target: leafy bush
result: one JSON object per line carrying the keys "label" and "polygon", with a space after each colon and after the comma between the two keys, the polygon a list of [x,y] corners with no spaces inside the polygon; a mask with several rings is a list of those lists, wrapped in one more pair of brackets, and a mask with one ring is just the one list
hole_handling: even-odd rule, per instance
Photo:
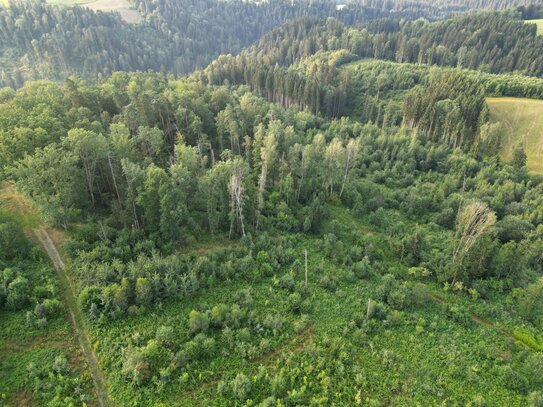
{"label": "leafy bush", "polygon": [[208,328],[209,324],[209,320],[208,316],[204,313],[194,310],[189,313],[189,321],[188,321],[190,332],[195,333],[206,332]]}

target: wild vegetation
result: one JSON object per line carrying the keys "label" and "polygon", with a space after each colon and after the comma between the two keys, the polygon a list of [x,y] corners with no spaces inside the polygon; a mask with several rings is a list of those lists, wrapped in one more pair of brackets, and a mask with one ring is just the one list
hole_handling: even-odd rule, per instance
{"label": "wild vegetation", "polygon": [[[543,97],[543,81],[538,60],[542,45],[533,28],[519,20],[539,9],[469,14],[436,22],[390,18],[366,21],[359,10],[375,10],[372,4],[349,6],[341,18],[334,3],[313,3],[315,16],[289,21],[237,55],[224,55],[185,79],[157,72],[117,72],[99,77],[69,76],[61,81],[27,81],[18,88],[0,88],[0,177],[4,182],[0,223],[0,348],[9,356],[2,363],[0,393],[10,406],[24,399],[39,405],[155,405],[159,406],[434,405],[540,406],[543,401],[543,178],[532,172],[537,131],[511,141],[504,129],[506,120],[517,136],[537,120],[536,108],[516,116],[511,106],[538,105]],[[254,4],[247,2],[210,3],[207,15],[199,2],[142,2],[137,5],[154,42],[176,37],[183,48],[176,70],[190,70],[227,49],[239,50],[277,25],[302,13],[303,3]],[[65,238],[47,242],[47,254],[59,249],[67,266],[56,274],[26,236],[43,222],[62,231]],[[65,310],[72,315],[79,339],[83,328],[82,357],[91,365],[63,357],[78,346],[58,339],[53,329],[70,332]],[[406,9],[433,10],[435,19],[447,15],[456,5],[441,1],[435,8],[398,1]],[[59,8],[68,16],[98,16],[124,30],[141,30],[107,15]],[[220,33],[219,17],[231,22],[227,47],[207,35]],[[184,3],[210,32],[203,32],[182,17]],[[487,8],[487,1],[465,1],[459,7]],[[256,25],[260,11],[269,25]],[[244,32],[241,22],[255,17]]]}
{"label": "wild vegetation", "polygon": [[90,379],[86,371],[64,308],[57,278],[45,257],[27,238],[22,228],[31,228],[37,221],[36,217],[26,214],[20,205],[11,187],[3,186],[0,195],[0,351],[2,355],[0,363],[0,400],[7,405],[71,405],[94,402],[94,396],[90,383]]}

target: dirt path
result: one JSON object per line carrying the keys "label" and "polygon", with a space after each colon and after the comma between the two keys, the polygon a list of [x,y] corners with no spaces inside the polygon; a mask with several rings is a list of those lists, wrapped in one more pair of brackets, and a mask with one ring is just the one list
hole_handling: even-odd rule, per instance
{"label": "dirt path", "polygon": [[98,401],[101,407],[108,407],[113,405],[110,400],[105,380],[100,370],[98,360],[91,343],[85,322],[77,306],[75,292],[75,288],[65,269],[65,265],[47,230],[43,227],[34,229],[34,233],[51,260],[57,272],[62,288],[64,300],[69,312],[71,322],[77,334],[79,343],[86,360],[94,385]]}

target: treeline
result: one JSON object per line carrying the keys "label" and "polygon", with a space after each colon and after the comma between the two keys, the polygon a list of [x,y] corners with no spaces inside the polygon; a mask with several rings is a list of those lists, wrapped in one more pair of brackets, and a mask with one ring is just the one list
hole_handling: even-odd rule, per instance
{"label": "treeline", "polygon": [[325,23],[310,19],[303,19],[291,22],[265,36],[253,47],[248,50],[248,55],[257,56],[263,63],[270,64],[291,65],[321,50],[326,51],[345,49],[362,58],[384,59],[404,63],[412,63],[475,69],[490,73],[518,72],[525,75],[539,77],[543,76],[543,37],[536,35],[536,27],[525,23],[512,13],[492,13],[486,12],[455,17],[441,22],[431,23],[421,20],[411,21],[407,20],[387,19],[368,21],[359,28],[350,28],[329,18]]}
{"label": "treeline", "polygon": [[415,127],[431,135],[432,138],[437,138],[455,148],[466,145],[473,146],[479,133],[480,127],[488,121],[488,109],[485,102],[484,89],[478,82],[455,72],[445,73],[434,71],[430,77],[428,86],[417,88],[409,94],[404,103],[404,122],[411,128]]}
{"label": "treeline", "polygon": [[[355,57],[346,50],[319,52],[295,65],[288,67],[263,63],[265,56],[255,58],[242,54],[235,57],[223,56],[195,75],[202,82],[217,85],[227,83],[234,85],[244,84],[270,101],[330,117],[351,116],[363,123],[371,122],[384,127],[406,123],[427,130],[441,138],[443,130],[448,134],[446,142],[456,146],[471,147],[477,139],[478,130],[486,121],[485,95],[543,98],[543,79],[509,74],[497,75],[463,69],[430,67],[426,65],[402,64],[385,61],[358,61],[345,66]],[[420,115],[433,116],[437,112],[433,102],[445,110],[427,122],[428,126],[418,126]],[[448,113],[450,123],[445,131],[441,125]],[[415,114],[413,109],[415,100],[420,100],[423,105],[416,107],[420,111]],[[432,80],[438,77],[447,78],[442,84]],[[460,108],[457,98],[463,99],[461,103],[465,108]],[[419,84],[418,90],[411,92]],[[429,94],[436,92],[435,97]]]}
{"label": "treeline", "polygon": [[[420,63],[481,69],[494,73],[515,71],[534,76],[542,76],[541,44],[543,39],[535,36],[535,28],[515,18],[516,14],[485,14],[460,17],[434,24],[420,20],[410,21],[395,19],[403,13],[396,13],[394,19],[383,19],[389,11],[352,2],[343,8],[337,8],[334,2],[324,0],[316,2],[283,0],[263,3],[183,0],[154,2],[143,0],[135,2],[145,21],[135,25],[124,23],[113,14],[97,12],[78,7],[69,8],[47,5],[44,0],[29,0],[0,7],[0,86],[20,87],[28,79],[62,79],[73,73],[86,76],[108,75],[115,70],[151,70],[184,74],[205,66],[220,54],[237,53],[276,27],[300,16],[306,17],[268,35],[253,49],[253,54],[265,55],[264,63],[289,65],[320,50],[346,49],[359,56]],[[338,20],[329,20],[322,26],[317,22],[332,16]],[[362,29],[348,29],[337,21]],[[523,13],[534,14],[526,8]]]}

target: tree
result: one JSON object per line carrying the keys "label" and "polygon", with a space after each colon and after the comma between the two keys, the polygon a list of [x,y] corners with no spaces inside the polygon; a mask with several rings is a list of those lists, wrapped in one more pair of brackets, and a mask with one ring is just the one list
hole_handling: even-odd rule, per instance
{"label": "tree", "polygon": [[518,146],[518,147],[514,149],[511,163],[516,170],[518,171],[524,168],[525,168],[527,161],[527,156],[523,147],[522,146]]}
{"label": "tree", "polygon": [[77,165],[79,158],[75,153],[65,150],[54,144],[41,149],[37,149],[33,155],[28,155],[17,163],[10,172],[16,181],[16,185],[23,193],[31,198],[37,205],[44,218],[53,225],[67,228],[68,222],[74,217],[78,204],[81,200],[82,193],[81,188],[83,179],[82,174]]}
{"label": "tree", "polygon": [[141,277],[137,278],[135,286],[135,301],[137,305],[146,307],[151,305],[153,298],[153,292],[151,284],[147,278]]}
{"label": "tree", "polygon": [[168,176],[164,170],[153,164],[151,164],[146,170],[145,178],[137,196],[137,204],[143,209],[144,217],[144,225],[147,230],[151,232],[158,231],[160,227],[161,207],[161,199],[160,192],[163,186],[167,184],[169,180]]}
{"label": "tree", "polygon": [[260,153],[261,157],[261,172],[258,183],[258,198],[257,207],[258,211],[256,227],[258,230],[261,213],[264,206],[264,194],[266,187],[267,177],[269,168],[274,166],[277,158],[277,140],[274,131],[269,131],[264,138]]}
{"label": "tree", "polygon": [[[479,202],[473,202],[462,209],[458,215],[456,229],[456,244],[453,253],[452,261],[453,267],[458,267],[461,262],[470,252],[470,251],[478,241],[491,232],[496,222],[496,215],[485,203]],[[458,275],[455,271],[453,278],[454,283]]]}
{"label": "tree", "polygon": [[160,230],[163,238],[169,241],[178,241],[182,236],[182,228],[189,223],[190,217],[188,206],[192,181],[192,176],[188,169],[182,165],[175,164],[170,167],[170,178],[168,182],[163,183],[159,189],[160,201]]}
{"label": "tree", "polygon": [[94,187],[96,171],[98,165],[107,158],[109,150],[107,141],[103,135],[82,129],[73,129],[68,132],[68,136],[65,140],[66,146],[71,149],[78,155],[84,170],[86,182],[86,187],[91,199],[92,206],[95,207]]}
{"label": "tree", "polygon": [[345,186],[347,178],[351,169],[356,166],[359,152],[360,150],[360,144],[358,139],[350,139],[347,144],[346,151],[345,167],[342,185],[339,196],[340,197],[342,196]]}
{"label": "tree", "polygon": [[232,162],[229,187],[231,198],[231,205],[230,218],[231,222],[230,229],[230,236],[231,236],[236,222],[238,222],[241,228],[242,234],[245,237],[245,230],[243,210],[244,203],[246,196],[246,192],[244,184],[246,175],[246,169],[244,163],[240,158]]}
{"label": "tree", "polygon": [[209,320],[208,316],[204,313],[194,310],[189,313],[189,328],[193,333],[206,332],[208,328],[209,324]]}

